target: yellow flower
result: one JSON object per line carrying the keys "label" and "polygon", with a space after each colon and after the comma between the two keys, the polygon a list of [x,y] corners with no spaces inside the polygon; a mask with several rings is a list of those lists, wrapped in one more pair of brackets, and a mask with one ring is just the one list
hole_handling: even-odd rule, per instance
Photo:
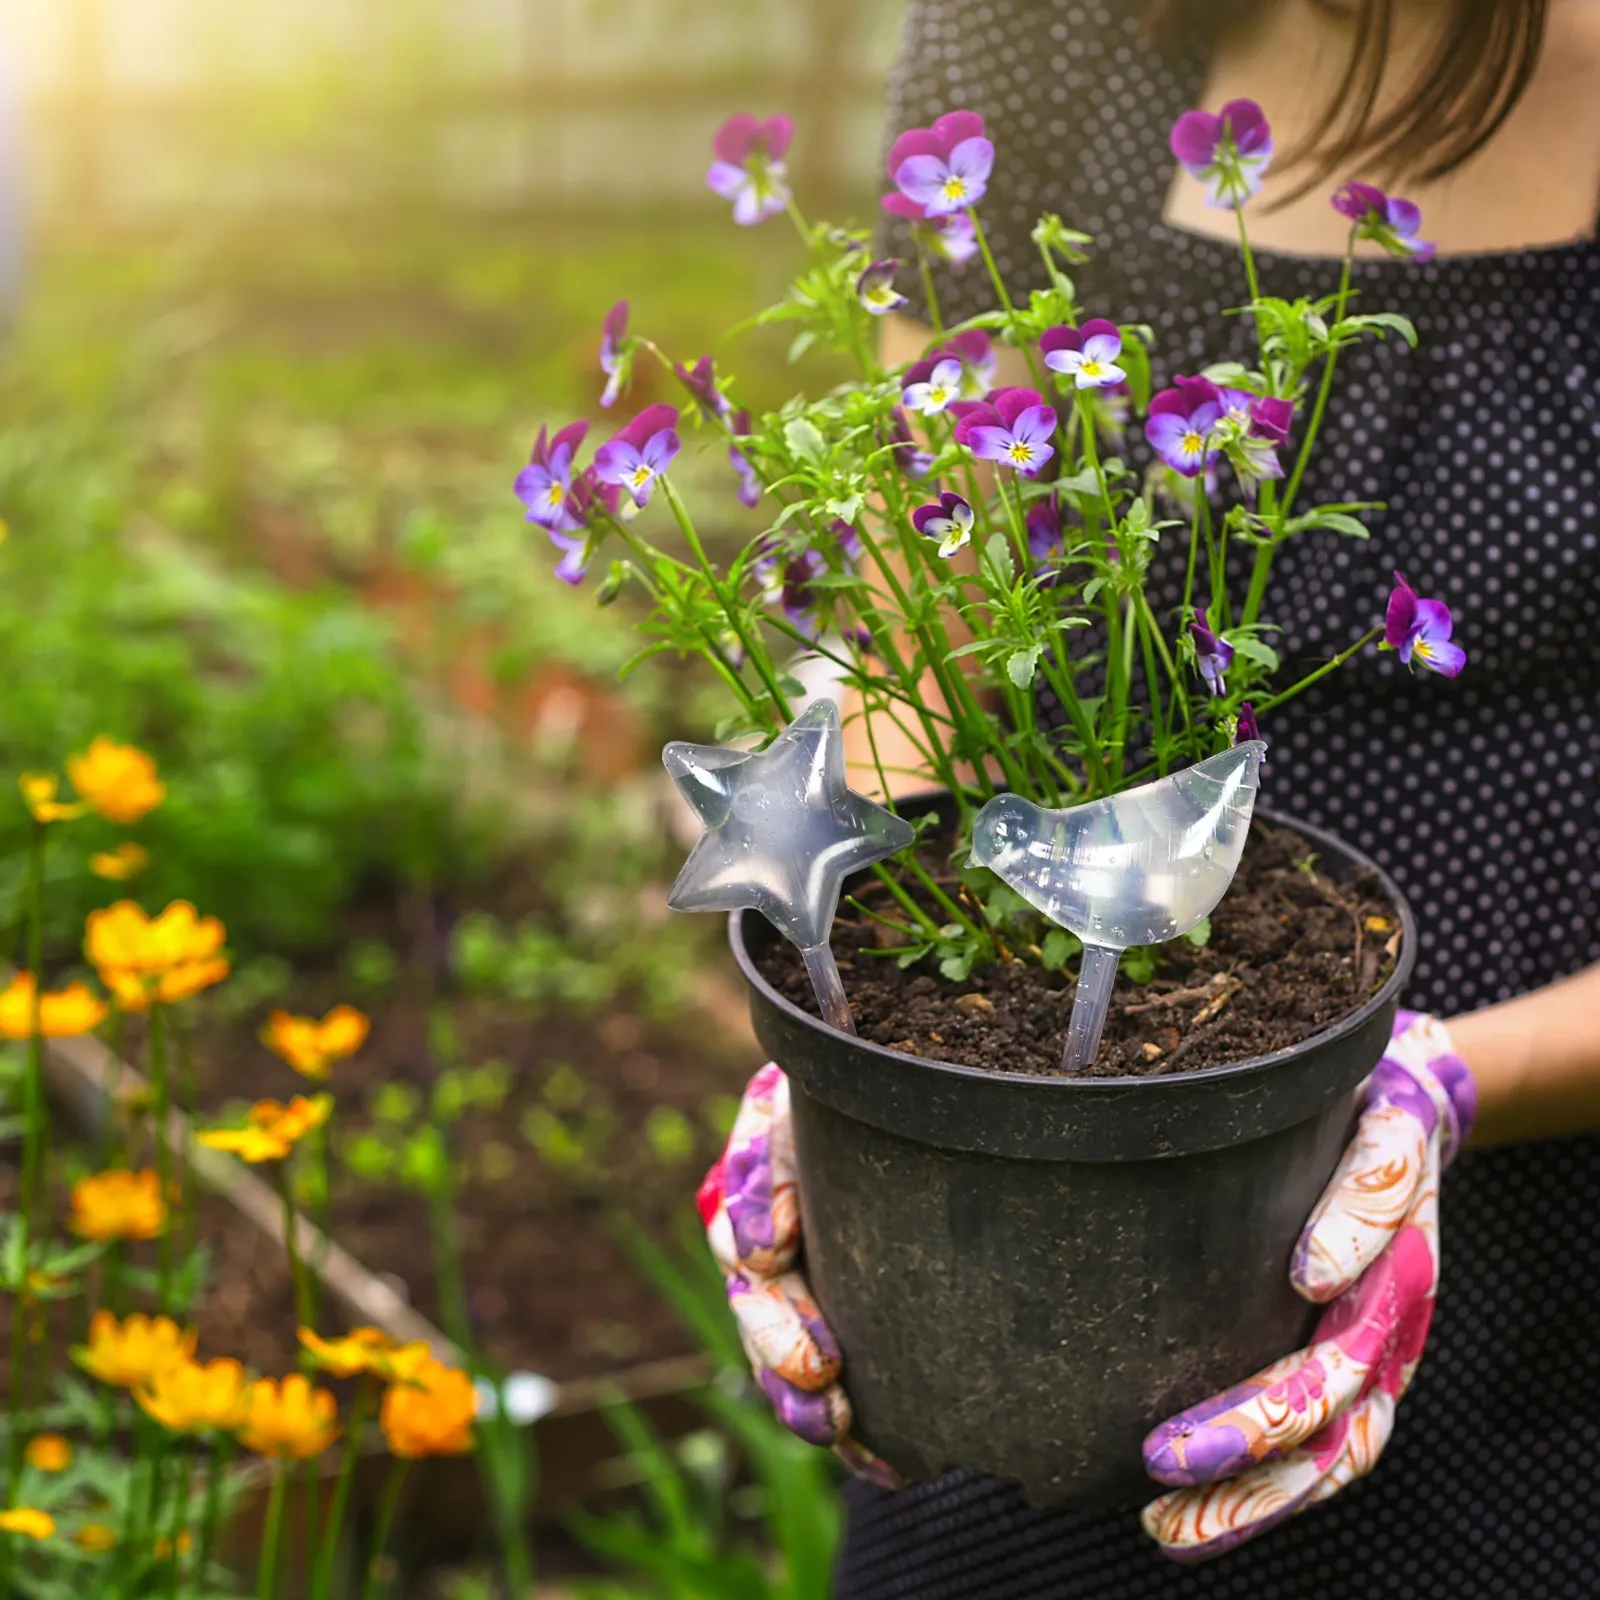
{"label": "yellow flower", "polygon": [[64,1436],[54,1433],[41,1433],[30,1439],[24,1451],[26,1464],[38,1471],[46,1473],[57,1473],[67,1470],[73,1458],[73,1449],[70,1443]]}
{"label": "yellow flower", "polygon": [[250,1123],[244,1127],[207,1130],[197,1135],[197,1141],[206,1147],[232,1153],[251,1164],[287,1159],[300,1139],[327,1121],[333,1106],[332,1096],[320,1094],[310,1098],[296,1096],[286,1105],[271,1099],[259,1101],[250,1110]]}
{"label": "yellow flower", "polygon": [[186,1361],[155,1374],[147,1385],[136,1390],[134,1397],[143,1410],[172,1433],[189,1433],[208,1429],[235,1430],[244,1424],[250,1414],[251,1386],[240,1363],[229,1357],[205,1363]]}
{"label": "yellow flower", "polygon": [[225,926],[216,917],[200,917],[191,903],[176,900],[152,919],[134,902],[125,900],[88,915],[84,951],[123,1011],[144,1011],[153,1000],[169,1003],[182,1000],[224,979],[230,970],[227,957],[222,953],[226,938]]}
{"label": "yellow flower", "polygon": [[[105,1018],[107,1007],[82,982],[76,982],[59,991],[45,991],[39,999],[39,1027],[43,1037],[68,1037],[90,1032]],[[0,1038],[23,1039],[30,1036],[33,1024],[34,983],[31,973],[18,973],[0,994]]]}
{"label": "yellow flower", "polygon": [[278,1459],[306,1460],[322,1453],[338,1435],[336,1397],[327,1389],[314,1389],[302,1374],[291,1374],[280,1381],[260,1379],[250,1387],[248,1419],[237,1432],[246,1449]]}
{"label": "yellow flower", "polygon": [[134,746],[120,744],[102,735],[95,738],[84,753],[67,759],[67,773],[77,793],[93,810],[114,823],[125,826],[137,821],[161,803],[167,790],[157,777],[156,765],[151,757]]}
{"label": "yellow flower", "polygon": [[365,1041],[371,1026],[367,1016],[351,1006],[339,1005],[330,1010],[320,1022],[310,1017],[294,1016],[280,1010],[272,1013],[261,1035],[264,1044],[302,1075],[321,1081],[326,1081],[333,1063],[354,1054]]}
{"label": "yellow flower", "polygon": [[71,1231],[90,1240],[147,1239],[157,1238],[165,1229],[168,1218],[168,1206],[160,1190],[159,1175],[152,1169],[135,1171],[111,1170],[81,1179],[71,1188]]}
{"label": "yellow flower", "polygon": [[335,1377],[346,1378],[368,1372],[389,1382],[410,1376],[430,1358],[427,1345],[421,1341],[402,1345],[374,1327],[362,1327],[341,1338],[330,1340],[321,1339],[312,1329],[301,1327],[298,1331],[299,1341],[315,1364]]}
{"label": "yellow flower", "polygon": [[430,1358],[386,1390],[380,1413],[380,1423],[392,1454],[407,1459],[444,1454],[460,1454],[473,1448],[472,1424],[478,1407],[472,1379],[462,1370],[447,1367]]}
{"label": "yellow flower", "polygon": [[88,863],[92,873],[101,878],[114,881],[125,881],[138,875],[149,863],[148,850],[132,840],[123,842],[110,851],[93,853]]}
{"label": "yellow flower", "polygon": [[115,1529],[107,1524],[99,1522],[88,1522],[81,1525],[72,1536],[73,1542],[86,1552],[96,1554],[106,1553],[115,1548],[118,1542],[118,1535]]}
{"label": "yellow flower", "polygon": [[24,1507],[0,1511],[0,1532],[19,1534],[40,1541],[50,1538],[54,1534],[56,1526],[55,1519],[45,1511]]}
{"label": "yellow flower", "polygon": [[[173,1552],[173,1541],[168,1537],[164,1536],[157,1539],[153,1547],[153,1554],[157,1560],[166,1560]],[[177,1552],[180,1557],[188,1554],[192,1547],[192,1537],[188,1530],[184,1530],[179,1533],[176,1546]]]}
{"label": "yellow flower", "polygon": [[114,1386],[131,1388],[151,1382],[157,1375],[192,1358],[196,1340],[194,1329],[182,1330],[168,1317],[147,1318],[143,1313],[133,1313],[121,1324],[109,1311],[97,1311],[90,1324],[87,1346],[72,1351],[78,1364],[101,1381]]}
{"label": "yellow flower", "polygon": [[54,774],[27,773],[18,777],[19,788],[27,807],[35,822],[44,824],[75,819],[83,815],[86,808],[83,804],[62,802],[57,799],[59,780]]}

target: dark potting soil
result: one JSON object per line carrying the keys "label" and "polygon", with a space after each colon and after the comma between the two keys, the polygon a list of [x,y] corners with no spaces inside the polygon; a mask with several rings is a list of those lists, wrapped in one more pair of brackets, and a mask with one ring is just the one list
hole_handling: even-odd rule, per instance
{"label": "dark potting soil", "polygon": [[[1364,873],[1338,884],[1318,872],[1310,844],[1291,830],[1255,822],[1232,888],[1212,914],[1210,942],[1198,947],[1182,939],[1160,947],[1155,978],[1142,986],[1119,973],[1099,1055],[1085,1076],[1143,1076],[1220,1066],[1298,1043],[1354,1009],[1386,980],[1398,951],[1399,919],[1375,875]],[[931,959],[901,969],[880,925],[842,906],[831,938],[860,1033],[873,1042],[929,1058],[996,1071],[1059,1075],[1076,969],[1053,973],[1023,959],[976,968],[963,983],[944,979]],[[763,976],[788,1000],[817,1015],[813,992],[797,950],[779,939],[756,956]],[[888,916],[896,911],[885,890],[875,885],[859,891],[862,903]],[[937,873],[945,864],[935,853],[926,862]]]}

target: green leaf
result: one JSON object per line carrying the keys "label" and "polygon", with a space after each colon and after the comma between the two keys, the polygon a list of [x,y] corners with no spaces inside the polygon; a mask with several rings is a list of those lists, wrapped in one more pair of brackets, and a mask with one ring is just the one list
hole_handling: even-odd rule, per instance
{"label": "green leaf", "polygon": [[985,559],[992,569],[999,574],[1006,585],[1011,585],[1015,579],[1015,570],[1008,541],[1003,534],[995,533],[988,541],[985,547]]}
{"label": "green leaf", "polygon": [[1040,963],[1047,970],[1058,970],[1082,949],[1081,941],[1075,936],[1060,928],[1053,928],[1046,935],[1040,947]]}
{"label": "green leaf", "polygon": [[1212,931],[1210,916],[1205,916],[1182,936],[1191,945],[1202,948],[1209,944]]}
{"label": "green leaf", "polygon": [[796,335],[788,348],[787,359],[791,364],[800,360],[814,342],[817,336],[815,330],[806,330]]}
{"label": "green leaf", "polygon": [[1360,520],[1345,513],[1328,511],[1311,513],[1303,523],[1305,527],[1323,527],[1356,538],[1364,540],[1370,538],[1370,532]]}
{"label": "green leaf", "polygon": [[792,419],[784,425],[785,440],[793,454],[811,464],[820,464],[825,454],[825,442],[821,433],[809,419],[801,417]]}
{"label": "green leaf", "polygon": [[1418,337],[1413,323],[1405,316],[1395,313],[1373,313],[1361,315],[1347,316],[1335,328],[1334,333],[1350,331],[1393,331],[1400,334],[1412,348],[1418,345]]}
{"label": "green leaf", "polygon": [[1006,671],[1011,682],[1019,689],[1026,689],[1033,683],[1043,646],[1037,645],[1013,651],[1006,661]]}
{"label": "green leaf", "polygon": [[1278,653],[1253,634],[1240,630],[1234,630],[1222,635],[1238,654],[1262,667],[1270,673],[1276,671],[1279,665]]}

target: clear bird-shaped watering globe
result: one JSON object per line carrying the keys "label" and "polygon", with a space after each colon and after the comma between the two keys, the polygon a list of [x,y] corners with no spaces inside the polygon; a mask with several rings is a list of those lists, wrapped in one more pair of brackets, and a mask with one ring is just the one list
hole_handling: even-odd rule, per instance
{"label": "clear bird-shaped watering globe", "polygon": [[[1062,1063],[1069,1072],[1091,1064],[1098,1051],[1120,955],[1130,946],[1168,941],[1189,931],[1216,906],[1231,884],[1247,837],[1265,744],[1252,739],[1160,780],[1084,805],[1056,811],[1009,793],[990,799],[975,819],[971,860],[991,870],[1044,916],[1080,937],[1084,951]],[[704,827],[669,894],[668,905],[679,911],[757,910],[801,950],[825,1020],[845,1032],[856,1031],[828,940],[844,876],[907,848],[915,836],[911,824],[846,786],[840,715],[831,700],[818,699],[760,753],[673,741],[663,751],[664,765]]]}
{"label": "clear bird-shaped watering globe", "polygon": [[1011,794],[998,795],[980,810],[974,825],[972,861],[991,870],[1046,917],[1077,935],[1083,944],[1082,960],[1063,1057],[1068,1072],[1088,1066],[1097,1055],[1121,952],[1134,945],[1164,942],[1188,932],[1218,904],[1233,880],[1248,833],[1265,743],[1250,739],[1160,780],[1076,807],[1053,811]]}

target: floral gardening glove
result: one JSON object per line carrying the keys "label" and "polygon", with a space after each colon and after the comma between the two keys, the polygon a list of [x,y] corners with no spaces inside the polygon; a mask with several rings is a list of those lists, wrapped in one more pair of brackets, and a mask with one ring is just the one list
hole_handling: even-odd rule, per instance
{"label": "floral gardening glove", "polygon": [[787,1076],[773,1063],[757,1072],[748,1085],[723,1155],[709,1171],[698,1192],[697,1203],[714,1254],[724,1274],[731,1306],[756,1377],[783,1424],[807,1442],[832,1448],[854,1473],[886,1487],[900,1486],[895,1471],[850,1438],[851,1407],[838,1380],[841,1363],[839,1348],[794,1264],[801,1244]]}
{"label": "floral gardening glove", "polygon": [[1298,1293],[1327,1307],[1309,1346],[1160,1425],[1144,1441],[1145,1467],[1158,1482],[1181,1487],[1146,1506],[1142,1524],[1169,1557],[1190,1561],[1226,1552],[1371,1471],[1390,1436],[1396,1406],[1415,1373],[1427,1337],[1438,1277],[1438,1190],[1440,1173],[1466,1141],[1476,1107],[1476,1085],[1439,1019],[1401,1011],[1384,1057],[1362,1087],[1362,1115],[1354,1137],[1298,1244],[1289,1272]]}

